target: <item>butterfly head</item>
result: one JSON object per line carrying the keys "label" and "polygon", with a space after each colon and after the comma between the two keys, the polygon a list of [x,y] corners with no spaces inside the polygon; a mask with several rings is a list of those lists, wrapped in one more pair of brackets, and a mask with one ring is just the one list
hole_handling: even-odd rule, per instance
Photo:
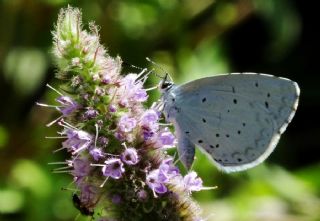
{"label": "butterfly head", "polygon": [[168,79],[168,76],[170,75],[166,74],[164,78],[161,81],[159,85],[159,88],[162,93],[167,92],[174,84],[171,79]]}

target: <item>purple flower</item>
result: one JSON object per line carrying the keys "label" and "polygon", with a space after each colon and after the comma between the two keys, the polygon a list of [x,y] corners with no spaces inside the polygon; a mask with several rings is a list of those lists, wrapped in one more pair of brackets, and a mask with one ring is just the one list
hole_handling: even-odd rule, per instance
{"label": "purple flower", "polygon": [[107,138],[108,137],[100,136],[97,141],[98,141],[99,146],[103,146],[102,147],[107,145],[109,143],[109,139]]}
{"label": "purple flower", "polygon": [[153,137],[154,136],[154,132],[152,131],[147,130],[143,130],[143,139],[146,141]]}
{"label": "purple flower", "polygon": [[78,179],[88,175],[90,172],[92,168],[91,168],[89,160],[86,158],[77,158],[72,161],[73,170],[72,171],[72,175]]}
{"label": "purple flower", "polygon": [[173,134],[169,131],[165,130],[165,131],[160,132],[158,136],[157,146],[161,148],[170,148],[174,146],[175,144],[175,138]]}
{"label": "purple flower", "polygon": [[84,131],[71,129],[68,128],[64,133],[67,135],[68,139],[62,143],[63,147],[66,148],[74,154],[88,148],[92,142],[92,136],[88,133]]}
{"label": "purple flower", "polygon": [[157,130],[159,126],[157,122],[159,118],[157,112],[155,110],[151,109],[146,111],[145,111],[142,116],[140,120],[140,126],[144,128],[145,129],[152,131],[156,131]]}
{"label": "purple flower", "polygon": [[105,153],[99,148],[91,148],[89,152],[92,157],[93,157],[95,161],[97,161],[105,156]]}
{"label": "purple flower", "polygon": [[96,95],[100,96],[104,96],[105,94],[106,93],[104,89],[100,87],[96,87],[95,92]]}
{"label": "purple flower", "polygon": [[169,182],[170,179],[176,176],[180,175],[179,169],[173,164],[173,160],[172,158],[168,158],[164,160],[163,160],[159,167],[159,180],[161,180],[163,182]]}
{"label": "purple flower", "polygon": [[160,178],[159,180],[159,169],[155,169],[157,170],[153,170],[149,173],[148,173],[146,178],[146,182],[149,187],[153,192],[155,197],[157,197],[156,193],[162,194],[166,192],[167,192],[167,188],[164,184]]}
{"label": "purple flower", "polygon": [[77,109],[79,108],[79,105],[69,97],[67,96],[60,96],[60,97],[55,100],[61,104],[62,104],[62,107],[59,107],[57,108],[64,116],[68,116],[69,115]]}
{"label": "purple flower", "polygon": [[148,96],[145,89],[137,88],[134,93],[133,100],[134,100],[138,102],[143,102],[147,100],[148,98]]}
{"label": "purple flower", "polygon": [[131,74],[133,73],[129,74],[128,74],[122,79],[121,84],[122,85],[126,88],[129,89],[131,89],[135,87],[135,82],[137,78],[137,74]]}
{"label": "purple flower", "polygon": [[118,95],[119,93],[120,100],[119,104],[124,107],[126,107],[130,104],[131,105],[133,105],[137,103],[146,101],[148,97],[148,96],[145,89],[143,89],[143,85],[142,81],[138,80],[137,81],[138,75],[136,74],[127,74],[120,82],[120,88],[118,91]]}
{"label": "purple flower", "polygon": [[94,118],[99,114],[98,111],[91,108],[89,108],[84,114],[85,119],[93,119]]}
{"label": "purple flower", "polygon": [[201,178],[198,177],[196,172],[192,171],[185,175],[183,179],[184,185],[186,190],[190,193],[193,191],[199,191],[203,189],[202,182]]}
{"label": "purple flower", "polygon": [[121,132],[115,132],[114,137],[115,135],[116,139],[118,139],[120,141],[124,141],[125,139],[125,134]]}
{"label": "purple flower", "polygon": [[104,84],[109,84],[111,81],[111,77],[108,75],[109,74],[104,72],[102,76],[101,82]]}
{"label": "purple flower", "polygon": [[136,126],[137,125],[137,121],[133,118],[128,116],[129,115],[123,115],[120,119],[118,123],[119,130],[122,132],[129,132],[133,130]]}
{"label": "purple flower", "polygon": [[106,161],[105,160],[105,165],[103,166],[102,171],[104,176],[111,177],[115,179],[118,179],[122,177],[122,173],[126,172],[125,171],[123,164],[120,159],[113,158]]}
{"label": "purple flower", "polygon": [[138,155],[136,149],[132,148],[128,148],[121,154],[121,158],[122,162],[123,162],[129,165],[134,165],[138,163],[139,159],[138,160]]}
{"label": "purple flower", "polygon": [[110,103],[108,110],[109,108],[109,111],[113,113],[117,111],[117,109],[115,105],[111,104]]}

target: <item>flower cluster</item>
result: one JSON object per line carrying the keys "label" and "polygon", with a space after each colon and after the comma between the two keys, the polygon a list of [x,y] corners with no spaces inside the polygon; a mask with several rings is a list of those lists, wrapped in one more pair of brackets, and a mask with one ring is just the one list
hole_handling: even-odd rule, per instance
{"label": "flower cluster", "polygon": [[192,191],[198,191],[204,188],[201,180],[194,171],[183,176],[173,162],[173,158],[167,155],[165,150],[175,146],[176,142],[175,138],[168,128],[158,123],[162,114],[155,108],[145,109],[143,104],[148,98],[147,90],[142,87],[149,73],[145,70],[137,74],[131,73],[124,76],[120,75],[121,69],[121,58],[111,58],[99,41],[98,28],[93,24],[89,24],[90,32],[83,30],[81,22],[81,12],[77,9],[69,7],[60,11],[58,21],[54,33],[54,55],[58,69],[57,77],[65,81],[64,86],[70,93],[64,94],[54,89],[59,95],[57,109],[62,115],[53,122],[62,127],[61,137],[65,138],[60,149],[66,149],[70,154],[70,159],[65,161],[66,167],[55,169],[59,172],[65,171],[72,175],[79,194],[73,197],[74,203],[83,215],[93,215],[95,208],[101,208],[100,220],[149,220],[150,216],[154,220],[200,220],[198,205],[189,198]]}

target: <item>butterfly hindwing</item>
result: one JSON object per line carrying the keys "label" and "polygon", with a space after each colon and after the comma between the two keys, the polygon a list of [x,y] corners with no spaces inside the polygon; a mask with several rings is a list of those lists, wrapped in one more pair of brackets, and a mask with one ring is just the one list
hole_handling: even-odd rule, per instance
{"label": "butterfly hindwing", "polygon": [[254,166],[260,163],[272,152],[285,128],[292,119],[298,104],[299,89],[296,83],[284,78],[277,78],[269,75],[255,74],[229,74],[199,79],[174,88],[171,92],[175,99],[166,110],[174,109],[172,118],[174,123],[179,129],[180,133],[187,137],[189,141],[201,147],[210,157],[219,168],[228,172],[243,170]]}

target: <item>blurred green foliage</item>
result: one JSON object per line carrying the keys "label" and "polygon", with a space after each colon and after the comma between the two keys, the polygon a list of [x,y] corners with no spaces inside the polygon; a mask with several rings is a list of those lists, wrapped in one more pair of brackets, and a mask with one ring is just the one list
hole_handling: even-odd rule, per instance
{"label": "blurred green foliage", "polygon": [[[51,154],[52,150],[59,148],[59,142],[55,140],[46,140],[44,136],[55,136],[58,127],[46,128],[45,124],[56,118],[54,111],[33,106],[36,100],[52,104],[56,95],[51,91],[45,91],[45,82],[58,83],[54,78],[54,69],[50,56],[52,40],[51,31],[56,20],[59,9],[69,4],[81,8],[85,22],[93,20],[101,27],[101,39],[112,56],[119,54],[123,60],[134,65],[144,67],[151,64],[146,62],[145,57],[150,57],[168,71],[178,83],[223,72],[236,71],[274,71],[275,74],[296,68],[303,69],[303,64],[298,62],[296,66],[292,67],[292,62],[286,60],[297,47],[304,28],[302,18],[295,1],[283,0],[240,0],[234,1],[214,0],[155,0],[151,1],[145,0],[136,1],[130,0],[94,0],[90,1],[80,0],[1,0],[0,5],[0,87],[1,92],[0,139],[0,220],[74,220],[78,213],[71,203],[71,191],[62,191],[61,187],[68,187],[72,181],[67,174],[51,174],[52,167],[48,162],[63,161],[66,157],[66,153]],[[203,208],[206,220],[228,221],[232,220],[305,221],[313,221],[320,220],[320,165],[318,160],[305,164],[294,163],[295,169],[285,166],[286,159],[300,159],[297,153],[297,148],[307,148],[298,145],[294,146],[294,131],[288,131],[279,146],[274,159],[285,159],[277,162],[277,166],[269,162],[246,172],[235,174],[221,174],[201,153],[197,153],[194,169],[200,174],[206,186],[219,186],[216,190],[199,192],[194,195]],[[261,43],[241,45],[244,38],[255,39]],[[154,85],[160,80],[153,76],[147,84]],[[150,95],[154,101],[159,98],[159,92],[154,92]],[[243,54],[238,60],[234,59],[235,54]],[[136,71],[129,67],[123,67],[128,71]],[[301,133],[297,125],[296,135]],[[245,51],[236,50],[245,47]],[[245,58],[252,52],[252,57]],[[297,57],[292,61],[300,61]],[[259,49],[258,56],[254,53]],[[234,48],[235,43],[239,48]]]}

